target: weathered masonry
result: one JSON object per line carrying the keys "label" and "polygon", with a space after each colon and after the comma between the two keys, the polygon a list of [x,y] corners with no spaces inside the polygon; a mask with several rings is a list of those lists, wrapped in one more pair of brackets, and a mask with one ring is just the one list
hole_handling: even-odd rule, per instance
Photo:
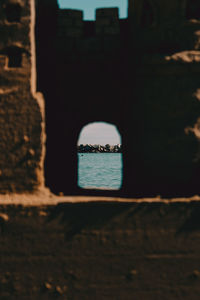
{"label": "weathered masonry", "polygon": [[47,1],[9,0],[2,0],[0,7],[0,175],[0,189],[1,193],[32,191],[46,185],[55,193],[75,194],[84,192],[77,187],[77,162],[76,147],[77,137],[82,127],[90,122],[97,121],[107,121],[116,125],[123,139],[124,155],[123,185],[118,194],[137,197],[163,195],[171,197],[198,194],[200,190],[199,180],[200,176],[199,129],[200,88],[199,83],[200,61],[200,28],[199,1],[137,0],[129,2],[128,19],[118,19],[118,8],[96,9],[96,21],[83,21],[82,11],[59,9],[56,0]]}
{"label": "weathered masonry", "polygon": [[[0,299],[41,300],[61,299],[80,300],[130,300],[134,299],[151,300],[199,300],[200,288],[199,282],[200,278],[200,196],[192,196],[200,193],[200,149],[199,145],[200,131],[200,0],[129,0],[128,18],[119,20],[117,8],[96,10],[96,21],[84,21],[80,10],[59,10],[56,0],[0,0],[0,271]],[[114,194],[105,191],[98,192],[77,189],[77,163],[76,144],[79,132],[83,126],[94,121],[106,121],[116,125],[122,137],[123,147],[123,186],[117,195],[122,198],[103,197]],[[45,187],[49,187],[53,193],[64,193],[63,197],[49,193]]]}
{"label": "weathered masonry", "polygon": [[35,71],[34,67],[35,63],[34,34],[34,14],[33,16],[34,7],[33,3],[29,1],[1,1],[0,6],[0,102],[0,183],[0,187],[1,193],[30,191],[35,189],[43,183],[42,158],[42,126],[44,119],[39,102],[39,97],[35,93]]}

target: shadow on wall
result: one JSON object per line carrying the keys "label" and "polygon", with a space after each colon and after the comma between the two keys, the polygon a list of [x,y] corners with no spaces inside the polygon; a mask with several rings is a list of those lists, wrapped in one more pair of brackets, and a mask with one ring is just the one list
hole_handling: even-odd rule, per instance
{"label": "shadow on wall", "polygon": [[5,7],[6,18],[8,22],[13,23],[19,23],[21,19],[22,12],[22,8],[20,4],[18,3],[11,3],[13,2],[6,4]]}
{"label": "shadow on wall", "polygon": [[[199,203],[195,201],[188,203],[175,202],[170,205],[168,203],[160,202],[153,202],[150,204],[147,202],[139,203],[135,202],[129,203],[102,201],[93,201],[90,203],[63,203],[58,205],[51,211],[46,223],[57,222],[63,226],[63,230],[65,234],[66,241],[70,242],[74,237],[84,231],[99,230],[106,230],[109,228],[122,230],[123,226],[126,228],[133,228],[137,231],[140,228],[153,228],[159,231],[165,232],[167,228],[173,227],[174,237],[187,236],[200,231],[200,222],[199,218],[200,212],[200,208]],[[175,212],[179,212],[180,218],[173,218]]]}
{"label": "shadow on wall", "polygon": [[200,1],[198,0],[187,0],[186,13],[186,18],[189,19],[200,19]]}
{"label": "shadow on wall", "polygon": [[[179,46],[179,35],[184,33],[184,49],[191,49],[189,45],[191,38],[191,27],[190,34],[178,27],[172,30],[172,37],[168,37],[168,32],[162,31],[162,27],[145,30],[138,21],[137,35],[128,33],[124,44],[125,25],[131,26],[131,22],[123,23],[116,18],[113,27],[102,24],[104,10],[99,10],[99,23],[95,22],[95,29],[85,35],[81,11],[61,12],[57,7],[57,2],[52,0],[52,6],[47,9],[38,7],[36,28],[38,79],[38,88],[44,95],[46,102],[46,131],[47,135],[45,169],[45,176],[46,184],[55,194],[87,194],[89,190],[78,189],[77,185],[78,179],[77,168],[78,164],[76,151],[78,136],[82,127],[94,120],[104,120],[115,124],[123,135],[123,184],[120,195],[129,197],[153,197],[159,195],[167,197],[174,197],[187,196],[199,193],[199,178],[200,170],[198,156],[199,142],[193,131],[186,128],[193,128],[199,116],[199,96],[194,96],[199,88],[199,67],[196,61],[192,62],[193,56],[188,55],[186,64],[183,57],[177,58],[169,52],[169,48],[174,50],[178,48],[165,47],[163,52],[157,50],[163,47],[163,42],[170,45],[174,45],[174,37]],[[146,5],[147,12],[143,12],[143,23],[150,27],[153,22],[152,8]],[[168,10],[163,12],[160,5],[158,21],[165,25],[162,16],[168,17]],[[176,14],[176,6],[166,4],[172,16],[172,22]],[[117,16],[116,10],[109,10],[109,20]],[[99,195],[112,195],[120,194],[100,190]],[[179,7],[179,0],[175,4]],[[189,18],[193,13],[188,13]]]}
{"label": "shadow on wall", "polygon": [[70,241],[74,236],[78,234],[83,230],[93,229],[103,227],[107,224],[113,219],[117,217],[122,217],[124,213],[129,211],[133,204],[125,203],[121,203],[103,202],[105,201],[98,202],[92,201],[92,203],[63,204],[60,204],[55,207],[48,218],[48,222],[51,222],[59,218],[60,223],[64,225],[65,235],[67,241]]}

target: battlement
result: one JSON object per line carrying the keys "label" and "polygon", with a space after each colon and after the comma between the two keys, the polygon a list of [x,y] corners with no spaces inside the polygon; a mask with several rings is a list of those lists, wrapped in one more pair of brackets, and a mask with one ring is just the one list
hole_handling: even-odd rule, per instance
{"label": "battlement", "polygon": [[63,9],[58,10],[57,29],[57,46],[61,52],[63,51],[74,54],[74,53],[99,52],[110,50],[118,49],[120,42],[120,34],[122,34],[121,21],[119,18],[118,8],[101,8],[96,10],[96,21],[83,21],[83,12],[79,10]]}
{"label": "battlement", "polygon": [[63,37],[61,38],[69,37],[73,37],[77,38],[82,36],[83,34],[83,12],[79,10],[62,9],[64,10],[59,10],[58,14],[58,18],[57,22],[58,26],[57,30],[58,34],[58,37]]}
{"label": "battlement", "polygon": [[[88,35],[85,29],[87,26],[83,26],[88,22],[83,20],[83,12],[79,10],[62,9],[58,11],[57,31],[58,37],[66,38],[69,37],[78,38],[83,37]],[[101,35],[120,35],[120,30],[119,19],[118,8],[104,8],[96,10],[96,20],[92,22],[92,21],[89,22],[94,24],[93,25],[95,29],[94,32],[97,36]]]}
{"label": "battlement", "polygon": [[118,8],[104,8],[100,9],[97,9],[96,12],[96,34],[99,35],[119,35],[120,33],[119,17],[119,13]]}

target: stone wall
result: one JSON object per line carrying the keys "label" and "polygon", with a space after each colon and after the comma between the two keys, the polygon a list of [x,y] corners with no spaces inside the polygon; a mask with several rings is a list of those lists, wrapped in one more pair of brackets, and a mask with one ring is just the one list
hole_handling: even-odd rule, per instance
{"label": "stone wall", "polygon": [[1,263],[0,286],[0,298],[5,299],[59,299],[82,300],[139,299],[147,300],[164,299],[168,300],[183,299],[199,299],[200,262],[199,249],[199,213],[200,207],[198,201],[180,202],[158,201],[152,202],[119,202],[65,203],[56,206],[48,205],[33,205],[29,206],[19,205],[0,205],[1,230],[0,234],[1,244],[0,251]]}
{"label": "stone wall", "polygon": [[[143,13],[144,1],[130,1],[129,21],[118,21],[116,10],[97,10],[97,23],[83,22],[81,12],[58,10],[56,0],[36,0],[36,19],[34,15],[34,1],[28,0],[7,1],[2,0],[0,8],[0,193],[23,192],[33,192],[26,195],[8,195],[0,197],[0,299],[69,299],[73,300],[132,299],[152,300],[199,299],[200,260],[199,253],[200,206],[199,197],[175,200],[173,196],[189,196],[200,193],[199,185],[200,169],[199,140],[199,81],[200,65],[199,40],[200,20],[191,20],[192,14],[185,1],[150,1],[144,5],[152,5],[151,13],[156,9],[155,22],[145,22],[151,26],[141,26],[141,20],[152,20]],[[76,148],[78,136],[83,126],[92,121],[107,121],[116,125],[122,136],[123,144],[123,186],[117,195],[134,197],[138,199],[88,197],[88,193],[97,195],[98,191],[78,190],[77,185],[77,157]],[[45,185],[55,193],[69,195],[86,193],[86,197],[59,197],[38,193],[39,187],[44,187],[43,169],[45,165]],[[158,195],[168,195],[169,200],[137,198]],[[47,137],[45,163],[43,167],[44,151],[44,119]],[[36,85],[45,97],[45,117],[43,99],[36,92]],[[101,190],[100,194],[112,196],[114,192]],[[185,15],[186,6],[190,13]]]}
{"label": "stone wall", "polygon": [[38,100],[34,94],[34,72],[33,67],[34,61],[32,45],[35,37],[31,37],[32,25],[32,15],[30,1],[26,0],[16,2],[2,1],[0,8],[0,30],[1,34],[0,47],[1,62],[0,71],[0,155],[0,186],[1,194],[8,191],[17,192],[21,192],[25,190],[30,190],[37,189],[42,181],[42,171],[41,167],[42,147],[42,121],[41,110],[38,103]]}

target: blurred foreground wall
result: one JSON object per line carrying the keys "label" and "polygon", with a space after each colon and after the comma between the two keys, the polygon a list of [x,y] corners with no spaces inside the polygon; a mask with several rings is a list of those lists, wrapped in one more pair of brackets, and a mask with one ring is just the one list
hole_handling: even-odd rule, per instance
{"label": "blurred foreground wall", "polygon": [[148,202],[101,202],[51,205],[30,206],[18,205],[1,205],[0,210],[1,229],[0,240],[0,263],[1,267],[0,282],[0,299],[39,299],[104,300],[108,299],[129,300],[136,299],[149,300],[164,299],[168,300],[183,299],[199,299],[200,289],[200,246],[199,242],[200,226],[199,218],[200,206],[199,201],[185,202],[167,202],[161,201],[149,203]]}

